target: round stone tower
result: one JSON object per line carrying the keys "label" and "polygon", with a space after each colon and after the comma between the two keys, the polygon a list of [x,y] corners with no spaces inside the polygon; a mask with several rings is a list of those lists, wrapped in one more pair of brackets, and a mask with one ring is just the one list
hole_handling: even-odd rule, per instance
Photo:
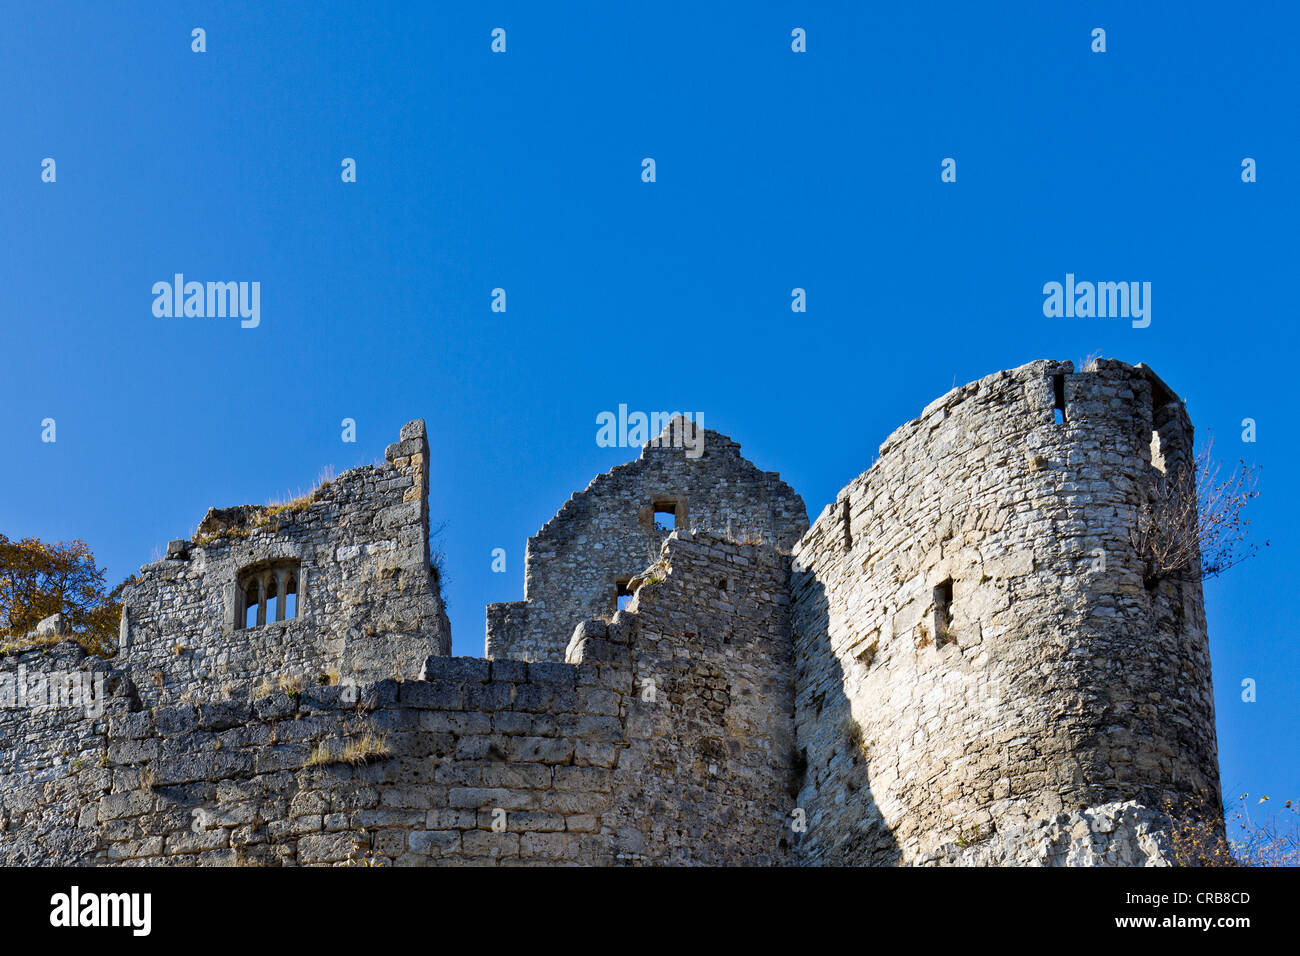
{"label": "round stone tower", "polygon": [[792,587],[795,646],[797,765],[804,768],[797,804],[809,815],[801,846],[809,862],[909,863],[945,845],[968,846],[1058,814],[1125,799],[1155,808],[1198,795],[1218,805],[1219,785],[1209,656],[1199,566],[1154,573],[1137,533],[1139,514],[1164,478],[1192,464],[1192,427],[1180,400],[1147,368],[1104,359],[1077,373],[1070,362],[1039,361],[953,389],[887,438],[873,467],[843,489],[794,548]]}

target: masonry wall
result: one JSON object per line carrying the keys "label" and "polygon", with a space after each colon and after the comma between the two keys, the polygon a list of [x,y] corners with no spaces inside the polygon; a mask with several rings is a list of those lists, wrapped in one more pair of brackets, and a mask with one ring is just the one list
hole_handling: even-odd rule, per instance
{"label": "masonry wall", "polygon": [[[711,537],[669,539],[654,577],[642,581],[633,609],[620,612],[611,625],[590,621],[572,648],[571,663],[428,657],[417,680],[313,687],[240,699],[143,705],[125,674],[118,674],[100,716],[92,718],[64,708],[38,720],[24,711],[0,711],[1,863],[224,865],[659,863],[779,862],[790,851],[782,842],[791,738],[787,562],[770,547],[736,545]],[[67,642],[51,653],[0,658],[0,678],[27,660],[106,668]],[[341,759],[350,743],[366,758],[354,764]],[[653,700],[644,699],[647,678],[658,688]]]}
{"label": "masonry wall", "polygon": [[801,498],[774,472],[762,472],[741,456],[739,444],[713,430],[704,430],[703,454],[694,458],[671,424],[659,438],[645,444],[637,461],[621,465],[594,479],[584,491],[575,494],[528,543],[525,561],[525,601],[488,605],[485,654],[492,659],[561,660],[575,624],[586,618],[611,615],[616,608],[617,582],[633,577],[656,559],[669,531],[656,529],[655,506],[672,508],[675,528],[724,532],[737,540],[763,541],[788,549],[808,527],[806,509]]}
{"label": "masonry wall", "polygon": [[677,532],[667,540],[660,559],[637,580],[634,602],[606,628],[599,622],[586,622],[576,631],[568,651],[571,660],[628,658],[631,690],[625,710],[627,746],[619,762],[611,806],[615,852],[625,859],[677,864],[779,864],[794,860],[789,820],[794,769],[793,689],[788,587],[789,559],[770,545],[739,545],[718,534]]}
{"label": "masonry wall", "polygon": [[[845,488],[801,538],[802,504],[777,478],[742,461],[733,442],[709,432],[705,462],[673,459],[682,449],[646,447],[638,461],[597,479],[530,543],[529,600],[496,607],[511,624],[495,635],[489,609],[489,659],[448,658],[449,631],[428,557],[424,425],[411,422],[379,467],[351,470],[314,497],[282,511],[246,507],[209,512],[195,541],[175,543],[128,594],[122,654],[106,662],[67,642],[0,657],[0,863],[21,864],[825,864],[1156,864],[1166,861],[1159,811],[1168,800],[1220,801],[1213,710],[1199,568],[1154,574],[1133,536],[1139,510],[1191,456],[1192,428],[1181,402],[1148,368],[1104,361],[1078,374],[1070,363],[1037,362],[953,389],[883,443],[878,463]],[[241,570],[288,559],[303,573],[299,618],[240,630],[229,613]],[[6,689],[72,673],[100,682],[93,701],[39,708],[6,698]],[[645,519],[672,497],[684,525],[731,523],[718,531],[647,531]],[[630,607],[613,614],[613,578],[626,578]]]}
{"label": "masonry wall", "polygon": [[[1130,799],[1153,807],[1203,791],[1216,804],[1219,787],[1209,659],[1199,575],[1191,571],[1148,583],[1132,537],[1137,511],[1160,476],[1152,461],[1153,433],[1159,429],[1158,466],[1189,459],[1193,432],[1180,402],[1147,368],[1102,360],[1094,371],[1075,373],[1071,363],[1037,362],[954,389],[888,438],[875,465],[843,490],[795,548],[792,584],[797,683],[796,732],[807,773],[799,799],[810,815],[801,851],[809,862],[883,863],[918,860],[943,845],[988,838],[1067,811]],[[1063,389],[1065,422],[1053,423],[1058,380]]]}
{"label": "masonry wall", "polygon": [[[210,509],[192,541],[173,541],[164,560],[142,567],[137,583],[126,592],[118,665],[129,670],[142,697],[149,702],[214,699],[236,687],[251,691],[264,681],[274,688],[348,679],[364,682],[397,676],[414,679],[426,656],[450,653],[450,628],[428,551],[428,447],[423,420],[404,425],[399,442],[387,447],[384,464],[348,470],[305,499],[286,506]],[[239,586],[241,577],[260,568],[294,568],[298,579],[297,617],[276,622],[272,611],[261,626],[246,627]]]}
{"label": "masonry wall", "polygon": [[[88,654],[72,640],[46,647],[0,656],[0,865],[70,864],[94,859],[98,849],[97,810],[99,798],[111,788],[113,770],[107,764],[107,730],[110,717],[139,706],[128,678],[102,658]],[[48,693],[51,686],[85,688],[90,695]]]}

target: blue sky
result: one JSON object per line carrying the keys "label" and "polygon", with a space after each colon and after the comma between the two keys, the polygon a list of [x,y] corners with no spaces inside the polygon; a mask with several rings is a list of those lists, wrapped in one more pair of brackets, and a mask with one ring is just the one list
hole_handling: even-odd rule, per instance
{"label": "blue sky", "polygon": [[[1297,122],[1292,44],[1300,16],[1280,2],[1241,9],[1186,3],[974,4],[660,4],[290,4],[34,4],[8,15],[0,43],[0,532],[89,542],[114,583],[194,528],[208,506],[256,502],[311,486],[324,465],[340,470],[379,458],[406,419],[427,418],[432,448],[431,513],[441,522],[456,653],[482,654],[484,603],[522,597],[523,545],[573,491],[630,454],[595,445],[596,414],[618,408],[700,411],[762,468],[781,471],[817,515],[891,431],[953,385],[1038,358],[1080,359],[1091,352],[1153,366],[1185,399],[1199,433],[1263,468],[1252,524],[1261,555],[1206,586],[1225,792],[1298,798],[1300,670],[1292,595],[1297,560],[1294,272]],[[1041,287],[1070,271],[1082,278],[1152,282],[1152,325],[1138,330],[1122,319],[1045,319]],[[151,286],[179,271],[194,279],[260,281],[261,323],[153,316]],[[957,183],[940,183],[942,158],[957,159]],[[790,312],[792,288],[807,289],[808,312]],[[1257,419],[1258,442],[1240,442],[1242,418]],[[1241,182],[1242,158],[1258,161],[1258,183]],[[357,183],[340,182],[342,158],[356,158]],[[507,574],[490,571],[494,547],[508,550]],[[507,29],[507,53],[489,51],[494,27]],[[792,28],[806,29],[808,53],[790,51]],[[356,419],[357,443],[341,443],[341,419]],[[1107,30],[1107,52],[1090,51],[1092,28]],[[57,442],[40,442],[42,419],[57,420]],[[207,53],[191,52],[192,28],[206,29]],[[507,313],[489,311],[495,287],[507,291]],[[56,159],[57,182],[41,182],[42,158]],[[657,182],[641,182],[642,158],[656,159]],[[1239,698],[1246,677],[1259,683],[1255,704]]]}

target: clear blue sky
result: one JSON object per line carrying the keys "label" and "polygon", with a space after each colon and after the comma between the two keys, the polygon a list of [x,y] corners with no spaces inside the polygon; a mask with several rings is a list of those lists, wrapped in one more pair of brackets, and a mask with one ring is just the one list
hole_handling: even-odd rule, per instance
{"label": "clear blue sky", "polygon": [[[8,9],[0,40],[0,532],[89,542],[114,583],[194,528],[208,506],[256,502],[312,485],[322,465],[343,469],[378,458],[406,419],[427,418],[432,448],[431,513],[442,521],[456,653],[482,654],[484,603],[522,597],[523,544],[574,490],[631,454],[595,445],[596,414],[618,408],[697,411],[803,494],[812,516],[869,463],[885,435],[953,385],[1035,359],[1104,355],[1152,365],[1185,399],[1200,433],[1264,468],[1252,529],[1272,547],[1206,588],[1225,791],[1299,798],[1300,651],[1296,637],[1295,229],[1297,132],[1294,4],[1050,3],[1036,2],[971,4],[685,4],[47,3]],[[261,282],[261,327],[242,330],[234,319],[156,319],[150,287],[179,271],[193,279]],[[1064,276],[1152,282],[1152,323],[1043,317],[1041,287]],[[790,312],[792,288],[807,288],[808,313]],[[1242,418],[1258,420],[1258,443],[1240,442]],[[958,182],[940,183],[942,158],[957,159]],[[494,547],[508,549],[508,573],[490,572]],[[1258,160],[1258,183],[1241,182],[1242,158]],[[342,158],[357,159],[358,182],[340,182]],[[492,288],[506,288],[508,312],[489,311]],[[490,52],[492,28],[507,29],[507,53]],[[1092,28],[1107,29],[1107,53],[1090,52]],[[206,29],[207,53],[191,53],[191,28]],[[807,54],[790,51],[792,28],[807,30]],[[340,442],[343,418],[357,420],[357,443]],[[657,183],[641,182],[642,158],[657,160]],[[44,418],[57,420],[57,443],[40,442]],[[56,159],[57,182],[40,182],[43,158]],[[1257,703],[1239,699],[1246,677],[1258,681]]]}

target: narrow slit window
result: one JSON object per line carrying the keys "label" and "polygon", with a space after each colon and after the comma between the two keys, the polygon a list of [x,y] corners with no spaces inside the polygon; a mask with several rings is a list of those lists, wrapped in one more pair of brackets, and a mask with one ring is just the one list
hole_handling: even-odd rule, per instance
{"label": "narrow slit window", "polygon": [[953,582],[950,577],[935,588],[933,597],[935,608],[935,633],[936,644],[941,644],[952,641],[951,629],[952,621]]}
{"label": "narrow slit window", "polygon": [[1064,424],[1066,420],[1065,374],[1058,374],[1053,376],[1054,404],[1054,424]]}
{"label": "narrow slit window", "polygon": [[841,504],[841,517],[843,540],[845,550],[851,550],[853,543],[851,524],[851,507],[849,499],[845,498]]}

